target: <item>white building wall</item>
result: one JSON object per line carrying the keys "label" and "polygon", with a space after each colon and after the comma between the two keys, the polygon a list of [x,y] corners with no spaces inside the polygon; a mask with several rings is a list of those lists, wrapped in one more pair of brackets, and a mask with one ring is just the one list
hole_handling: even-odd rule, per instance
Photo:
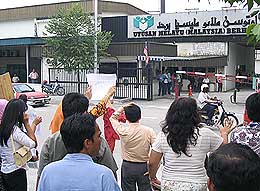
{"label": "white building wall", "polygon": [[[225,71],[224,71],[226,75],[230,75],[235,76],[238,68],[238,66],[245,65],[246,65],[247,69],[250,69],[254,64],[254,48],[250,47],[242,46],[238,44],[234,43],[229,43],[229,47],[228,48],[229,52],[228,57],[228,64],[225,68]],[[225,83],[225,91],[228,90],[235,88],[235,79],[231,79],[233,80],[226,80]]]}
{"label": "white building wall", "polygon": [[48,71],[49,67],[47,63],[47,58],[45,57],[43,57],[41,62],[42,68],[41,74],[42,78],[42,80],[47,80],[48,82],[49,78],[49,72]]}
{"label": "white building wall", "polygon": [[228,52],[228,47],[227,43],[223,42],[207,42],[203,43],[178,43],[177,46],[177,52],[178,56],[226,56]]}
{"label": "white building wall", "polygon": [[255,72],[256,74],[260,74],[260,50],[256,50],[255,65]]}
{"label": "white building wall", "polygon": [[34,19],[30,19],[28,20],[18,20],[12,21],[0,22],[0,39],[18,38],[29,37],[34,37],[35,35],[35,33],[34,26],[35,28]]}

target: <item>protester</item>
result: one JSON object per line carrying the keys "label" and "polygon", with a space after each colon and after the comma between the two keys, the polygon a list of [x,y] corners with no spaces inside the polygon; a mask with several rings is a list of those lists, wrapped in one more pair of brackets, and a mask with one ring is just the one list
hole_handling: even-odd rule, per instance
{"label": "protester", "polygon": [[[121,140],[121,154],[123,160],[121,170],[121,187],[123,191],[136,190],[136,183],[139,190],[146,191],[150,191],[151,187],[148,175],[145,175],[148,170],[147,165],[149,158],[149,154],[151,145],[154,141],[156,137],[155,132],[151,128],[144,126],[140,124],[141,115],[141,111],[140,107],[135,104],[131,103],[125,106],[121,106],[111,117],[110,120],[112,125],[115,129],[119,136]],[[127,127],[122,125],[118,120],[121,113],[125,112],[126,119],[130,123]]]}
{"label": "protester", "polygon": [[260,93],[254,93],[247,98],[246,103],[246,107],[247,115],[251,122],[247,125],[238,127],[231,132],[230,141],[232,142],[239,143],[247,145],[252,149],[260,156]]}
{"label": "protester", "polygon": [[[33,148],[37,146],[36,138],[34,134],[35,128],[42,120],[40,117],[36,117],[31,126],[30,127],[28,116],[24,112],[26,111],[26,107],[25,103],[21,100],[17,99],[12,99],[6,106],[3,114],[2,121],[0,127],[0,156],[2,161],[1,170],[3,177],[6,190],[15,191],[15,190],[20,191],[27,191],[26,165],[21,167],[17,167],[14,160],[13,149],[12,150],[11,138],[14,142],[14,148],[16,150],[23,146],[26,146],[30,148]],[[26,133],[22,131],[22,126],[23,124],[26,130]]]}
{"label": "protester", "polygon": [[[2,119],[3,113],[8,102],[8,101],[4,99],[0,99],[0,123],[1,125],[1,121]],[[1,171],[0,172],[0,190],[2,191],[6,191],[4,184],[3,177],[3,175]],[[1,165],[1,161],[2,161],[0,157],[0,167]]]}
{"label": "protester", "polygon": [[1,124],[2,117],[6,106],[8,102],[6,99],[0,99],[0,122]]}
{"label": "protester", "polygon": [[222,73],[221,72],[219,73],[220,75],[216,77],[218,78],[216,79],[218,86],[218,92],[222,92],[223,82],[223,77],[221,75]]}
{"label": "protester", "polygon": [[208,119],[206,123],[209,125],[213,124],[212,123],[212,121],[211,121],[214,114],[215,109],[217,109],[217,105],[215,105],[219,102],[214,98],[211,98],[208,93],[209,89],[209,86],[206,84],[202,84],[201,88],[201,92],[199,93],[197,101],[198,101],[198,105],[200,109],[206,111],[207,113]]}
{"label": "protester", "polygon": [[68,153],[62,160],[51,163],[45,167],[42,173],[39,184],[38,191],[78,190],[105,191],[121,191],[115,179],[111,170],[104,166],[94,163],[91,157],[95,157],[99,152],[101,140],[100,137],[101,133],[94,117],[90,114],[75,114],[65,118],[60,131],[63,141]]}
{"label": "protester", "polygon": [[32,69],[32,71],[29,75],[30,80],[31,78],[31,83],[37,83],[39,76],[39,74],[34,70],[36,69]]}
{"label": "protester", "polygon": [[[115,145],[115,141],[120,139],[118,135],[115,131],[109,119],[115,111],[116,110],[112,107],[113,101],[114,100],[109,100],[107,104],[107,110],[103,117],[104,125],[104,130],[105,138],[109,146],[112,153],[113,153]],[[125,115],[123,114],[121,114],[118,120],[121,122],[125,123],[126,121]]]}
{"label": "protester", "polygon": [[207,171],[208,179],[208,187],[209,191],[260,191],[260,160],[259,156],[255,153],[248,146],[234,143],[230,143],[221,147],[211,154],[210,155],[208,160],[205,165]]}
{"label": "protester", "polygon": [[[89,111],[89,112],[97,118],[103,115],[106,111],[106,105],[109,99],[115,91],[115,87],[111,87],[108,92],[106,96],[94,107]],[[57,108],[53,118],[50,125],[50,129],[52,134],[53,134],[60,130],[61,125],[64,119],[62,105],[62,101],[61,101]],[[91,99],[92,95],[92,87],[88,87],[85,93],[85,97],[89,100]],[[77,113],[77,109],[75,107],[74,109]],[[76,95],[78,94],[73,94]],[[73,111],[72,113],[74,114]],[[88,107],[87,108],[88,110]]]}
{"label": "protester", "polygon": [[166,70],[164,70],[162,75],[160,81],[162,81],[162,96],[166,95],[168,92],[169,83],[171,80],[168,75],[167,76]]}
{"label": "protester", "polygon": [[20,80],[18,76],[16,75],[18,74],[14,74],[12,78],[12,82],[14,83],[18,83]]}
{"label": "protester", "polygon": [[162,123],[162,131],[157,136],[155,143],[153,144],[149,162],[149,174],[152,182],[158,182],[156,175],[158,167],[162,158],[164,163],[162,173],[162,177],[161,186],[163,191],[173,190],[176,191],[207,191],[207,178],[205,169],[203,167],[204,162],[207,153],[216,150],[220,145],[228,142],[228,135],[231,130],[232,124],[230,121],[225,121],[225,125],[220,131],[221,137],[208,128],[200,128],[200,117],[197,108],[196,101],[192,98],[184,97],[176,100],[172,103],[166,115],[165,119]]}
{"label": "protester", "polygon": [[209,78],[207,76],[203,79],[202,83],[203,81],[203,84],[205,84],[209,86],[210,82]]}
{"label": "protester", "polygon": [[[77,93],[70,93],[64,96],[61,107],[62,111],[56,111],[54,118],[56,122],[55,124],[59,125],[63,122],[64,118],[66,118],[77,113],[84,113],[88,110],[89,102],[86,96],[91,97],[91,88],[88,88],[86,94],[86,95],[81,94]],[[40,154],[40,158],[38,172],[38,180],[44,167],[50,163],[56,161],[61,160],[67,153],[67,151],[61,137],[60,131],[57,132],[48,138],[44,143]],[[101,146],[98,154],[93,160],[98,163],[106,166],[111,169],[116,177],[116,172],[118,169],[117,165],[113,156],[105,139],[101,136]],[[108,101],[115,91],[115,87],[111,87],[108,92],[106,96],[102,99],[100,103],[89,112],[96,118],[104,114],[107,101]],[[60,129],[60,126],[55,128],[56,129]]]}
{"label": "protester", "polygon": [[[27,104],[27,102],[28,100],[26,95],[25,94],[21,94],[19,97],[19,99],[21,99],[26,105],[27,110],[25,112],[28,116],[29,120],[29,124],[32,125],[33,121],[37,116],[35,111],[34,111],[33,107]],[[33,156],[31,160],[31,162],[35,162],[39,160],[38,152],[37,148],[33,148],[32,150],[31,148],[32,156]],[[36,138],[38,138],[40,134],[40,125],[39,123],[36,127],[35,132]]]}

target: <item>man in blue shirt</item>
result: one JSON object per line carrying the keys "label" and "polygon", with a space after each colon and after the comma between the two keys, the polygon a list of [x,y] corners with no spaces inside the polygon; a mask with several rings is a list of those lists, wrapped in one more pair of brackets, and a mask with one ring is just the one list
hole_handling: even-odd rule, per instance
{"label": "man in blue shirt", "polygon": [[60,131],[63,141],[68,152],[68,154],[61,160],[50,164],[45,167],[41,175],[39,184],[38,191],[59,191],[68,190],[91,191],[120,191],[120,189],[111,170],[105,166],[94,163],[91,157],[97,155],[99,150],[101,141],[100,137],[101,133],[97,124],[94,118],[91,114],[75,114],[65,119],[61,127]]}

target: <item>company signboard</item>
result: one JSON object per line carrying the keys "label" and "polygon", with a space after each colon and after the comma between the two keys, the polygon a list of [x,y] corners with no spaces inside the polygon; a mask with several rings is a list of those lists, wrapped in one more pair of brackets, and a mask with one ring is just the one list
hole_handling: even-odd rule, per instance
{"label": "company signboard", "polygon": [[260,24],[260,13],[253,17],[249,17],[250,13],[248,13],[246,9],[241,9],[239,10],[227,10],[213,11],[185,12],[168,14],[152,15],[128,16],[128,38],[150,38],[171,37],[194,36],[200,36],[233,35],[245,35],[247,27],[251,24]]}

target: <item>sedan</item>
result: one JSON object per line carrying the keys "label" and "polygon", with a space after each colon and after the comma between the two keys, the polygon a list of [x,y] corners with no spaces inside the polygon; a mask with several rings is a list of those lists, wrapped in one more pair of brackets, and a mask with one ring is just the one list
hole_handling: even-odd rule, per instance
{"label": "sedan", "polygon": [[28,100],[28,104],[32,106],[43,106],[47,103],[49,103],[51,99],[46,93],[42,92],[35,91],[34,89],[27,84],[17,83],[15,84],[13,84],[13,89],[15,94],[15,98],[17,98],[18,99],[21,94],[25,94],[26,95]]}

